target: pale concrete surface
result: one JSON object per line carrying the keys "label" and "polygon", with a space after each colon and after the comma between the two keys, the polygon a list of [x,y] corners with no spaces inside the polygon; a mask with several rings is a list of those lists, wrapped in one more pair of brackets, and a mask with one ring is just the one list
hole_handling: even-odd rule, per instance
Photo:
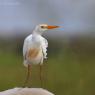
{"label": "pale concrete surface", "polygon": [[12,88],[14,89],[10,89],[0,92],[0,95],[54,95],[54,94],[42,88]]}

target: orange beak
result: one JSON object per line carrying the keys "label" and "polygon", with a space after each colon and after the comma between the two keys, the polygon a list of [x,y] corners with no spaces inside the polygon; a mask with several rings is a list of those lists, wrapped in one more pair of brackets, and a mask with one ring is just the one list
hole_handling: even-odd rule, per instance
{"label": "orange beak", "polygon": [[47,26],[47,29],[52,29],[59,28],[59,26]]}

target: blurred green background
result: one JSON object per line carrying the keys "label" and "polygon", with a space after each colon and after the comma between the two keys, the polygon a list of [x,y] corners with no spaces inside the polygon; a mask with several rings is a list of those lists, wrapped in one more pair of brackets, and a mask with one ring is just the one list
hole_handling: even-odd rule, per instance
{"label": "blurred green background", "polygon": [[[44,61],[43,72],[43,74],[44,88],[56,94],[57,95],[95,95],[95,0],[0,0],[0,91],[16,87],[22,87],[24,83],[26,76],[27,70],[28,69],[23,66],[23,59],[22,52],[23,42],[26,36],[27,36],[32,33],[32,31],[36,25],[43,23],[46,23],[50,25],[57,25],[62,26],[58,29],[53,31],[48,31],[43,34],[43,36],[47,39],[49,43],[48,52],[48,59]],[[39,75],[39,66],[33,66],[31,71],[32,73],[31,80],[28,85],[28,86],[35,87],[41,87],[41,85]]]}
{"label": "blurred green background", "polygon": [[[46,61],[43,62],[45,63],[43,67],[43,77],[44,85],[43,87],[55,93],[57,94],[55,95],[94,95],[95,93],[95,50],[95,38],[91,36],[85,35],[86,36],[82,36],[72,37],[66,36],[61,39],[57,40],[55,38],[55,40],[48,37],[45,37],[49,39],[48,58]],[[0,90],[3,90],[15,87],[22,87],[25,80],[26,74],[26,69],[23,65],[22,51],[22,47],[23,41],[25,36],[23,37],[17,37],[12,40],[8,40],[2,39],[0,42]],[[33,66],[31,71],[32,73],[32,75],[30,83],[29,82],[28,86],[35,87],[41,87],[39,76],[39,67],[37,66]]]}

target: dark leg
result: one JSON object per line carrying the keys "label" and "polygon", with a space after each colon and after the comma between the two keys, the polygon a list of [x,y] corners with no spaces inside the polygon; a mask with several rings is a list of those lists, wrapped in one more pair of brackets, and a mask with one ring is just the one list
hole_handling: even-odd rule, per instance
{"label": "dark leg", "polygon": [[42,65],[40,65],[40,75],[41,87],[43,87],[43,79],[42,76],[43,78],[42,73]]}
{"label": "dark leg", "polygon": [[27,74],[26,79],[24,83],[24,88],[26,85],[29,81],[29,79],[31,75],[31,65],[28,65],[27,70]]}

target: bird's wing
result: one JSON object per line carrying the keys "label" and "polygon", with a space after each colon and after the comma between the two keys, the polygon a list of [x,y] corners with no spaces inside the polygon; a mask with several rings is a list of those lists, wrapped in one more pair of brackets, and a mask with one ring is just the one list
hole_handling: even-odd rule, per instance
{"label": "bird's wing", "polygon": [[42,49],[45,60],[47,57],[47,52],[48,42],[43,36],[42,39]]}
{"label": "bird's wing", "polygon": [[25,60],[26,58],[26,54],[29,48],[30,42],[32,43],[32,35],[29,35],[29,36],[25,38],[23,46],[23,56]]}

